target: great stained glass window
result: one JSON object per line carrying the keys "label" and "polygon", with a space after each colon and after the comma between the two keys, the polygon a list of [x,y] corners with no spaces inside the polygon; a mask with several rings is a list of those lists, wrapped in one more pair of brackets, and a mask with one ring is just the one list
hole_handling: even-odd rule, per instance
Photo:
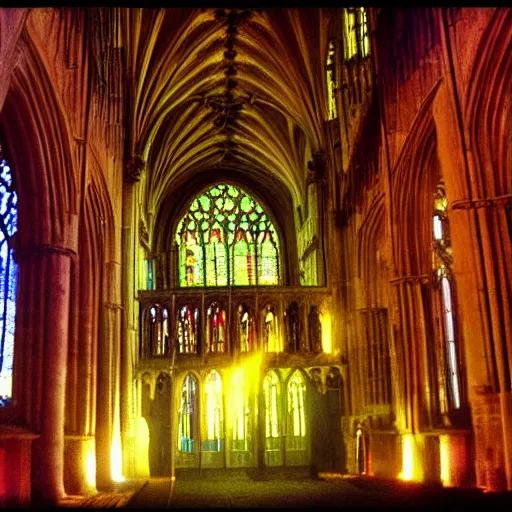
{"label": "great stained glass window", "polygon": [[205,381],[204,388],[205,412],[205,427],[206,425],[205,439],[203,442],[203,451],[221,451],[222,447],[223,433],[223,402],[222,383],[220,374],[216,370],[212,370],[208,375]]}
{"label": "great stained glass window", "polygon": [[179,450],[183,452],[196,452],[197,421],[198,417],[198,405],[197,382],[196,378],[192,375],[188,374],[185,379],[182,387],[181,402],[178,421],[179,425]]}
{"label": "great stained glass window", "polygon": [[300,371],[296,370],[293,374],[288,383],[288,391],[287,395],[288,399],[287,407],[288,415],[288,437],[287,442],[288,448],[298,450],[306,449],[306,436],[305,407],[306,386],[304,378]]}
{"label": "great stained glass window", "polygon": [[10,405],[12,401],[12,379],[14,344],[15,317],[16,307],[17,266],[13,258],[12,239],[17,230],[17,198],[9,165],[2,157],[0,149],[0,287],[0,406]]}
{"label": "great stained glass window", "polygon": [[194,199],[189,208],[178,224],[175,239],[179,249],[179,286],[275,285],[279,283],[279,239],[273,224],[258,203],[244,191],[237,187],[226,184],[219,184],[209,189]]}
{"label": "great stained glass window", "polygon": [[281,403],[279,378],[275,372],[271,370],[266,375],[264,379],[263,385],[265,404],[265,428],[266,450],[280,450],[280,413]]}

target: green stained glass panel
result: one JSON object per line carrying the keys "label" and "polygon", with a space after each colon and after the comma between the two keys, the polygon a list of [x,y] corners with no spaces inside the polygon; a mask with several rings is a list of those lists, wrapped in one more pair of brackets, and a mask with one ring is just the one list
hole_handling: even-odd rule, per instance
{"label": "green stained glass panel", "polygon": [[[230,274],[231,284],[238,285],[256,285],[256,272],[260,277],[259,284],[278,284],[278,251],[272,242],[277,243],[277,237],[271,222],[267,219],[262,208],[247,194],[231,185],[221,184],[207,190],[192,202],[191,208],[178,224],[176,235],[176,240],[180,247],[179,274],[181,286],[226,286]],[[270,245],[264,250],[267,239]],[[202,268],[204,255],[206,267]],[[194,265],[186,264],[193,259]],[[255,243],[259,244],[257,252]]]}

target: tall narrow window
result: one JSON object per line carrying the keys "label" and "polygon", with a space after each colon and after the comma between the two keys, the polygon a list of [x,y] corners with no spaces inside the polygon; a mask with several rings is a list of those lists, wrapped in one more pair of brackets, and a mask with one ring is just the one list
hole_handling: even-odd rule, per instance
{"label": "tall narrow window", "polygon": [[13,259],[12,238],[17,230],[17,198],[9,165],[3,158],[0,147],[0,406],[10,405],[12,401],[12,380],[16,302],[17,274],[17,266]]}
{"label": "tall narrow window", "polygon": [[344,25],[344,49],[345,59],[348,60],[357,54],[358,49],[357,44],[357,27],[356,10],[353,8],[345,8]]}
{"label": "tall narrow window", "polygon": [[359,50],[361,57],[365,57],[369,55],[370,49],[370,44],[368,32],[367,9],[362,7],[358,11],[358,28],[357,26],[358,34],[358,40]]}
{"label": "tall narrow window", "polygon": [[185,378],[182,388],[181,399],[178,422],[179,426],[179,444],[178,449],[183,452],[195,452],[197,449],[196,443],[198,428],[197,429],[198,409],[198,403],[197,380],[193,375],[188,374]]}
{"label": "tall narrow window", "polygon": [[287,448],[294,450],[306,450],[306,418],[305,414],[306,390],[306,385],[302,373],[297,369],[288,382],[287,405],[288,420],[287,421],[288,434],[287,441]]}
{"label": "tall narrow window", "polygon": [[279,239],[274,226],[260,205],[244,191],[237,187],[226,184],[219,184],[207,190],[193,200],[189,208],[178,224],[175,237],[179,250],[179,286],[273,285],[279,284]]}
{"label": "tall narrow window", "polygon": [[233,426],[232,437],[232,449],[235,451],[246,451],[249,449],[250,433],[250,417],[249,398],[247,390],[247,376],[244,369],[239,368],[233,372],[232,379],[231,395],[229,404],[232,409]]}
{"label": "tall narrow window", "polygon": [[267,304],[264,309],[262,314],[263,316],[263,347],[265,352],[281,352],[282,350],[278,329],[278,321],[274,307],[270,304]]}
{"label": "tall narrow window", "polygon": [[178,347],[178,353],[198,353],[199,309],[188,305],[184,305],[179,309],[176,327],[176,336]]}
{"label": "tall narrow window", "polygon": [[221,451],[223,438],[223,400],[221,376],[217,371],[213,370],[208,375],[205,381],[204,387],[205,413],[204,421],[205,427],[205,439],[203,442],[203,451]]}
{"label": "tall narrow window", "polygon": [[441,182],[434,197],[434,210],[432,230],[433,236],[433,265],[437,303],[438,318],[440,322],[440,336],[442,340],[438,356],[441,362],[441,372],[445,371],[445,375],[441,375],[439,379],[440,385],[440,400],[441,412],[446,412],[451,409],[460,409],[461,403],[460,358],[456,338],[453,304],[453,276],[451,270],[453,260],[449,235],[449,227],[447,213],[447,200],[442,182]]}
{"label": "tall narrow window", "polygon": [[280,411],[281,407],[280,384],[277,374],[271,370],[266,374],[263,385],[265,404],[265,426],[266,450],[280,450],[280,432],[281,428]]}
{"label": "tall narrow window", "polygon": [[337,85],[336,82],[336,63],[335,46],[334,41],[330,41],[328,50],[326,70],[327,95],[328,105],[328,119],[331,120],[337,118],[336,96],[335,94]]}
{"label": "tall narrow window", "polygon": [[167,355],[169,348],[168,311],[167,308],[162,306],[159,304],[154,304],[150,307],[149,314],[149,350],[152,356]]}
{"label": "tall narrow window", "polygon": [[226,349],[226,312],[219,303],[215,302],[209,306],[207,313],[207,330],[206,335],[209,353],[223,353]]}
{"label": "tall narrow window", "polygon": [[242,304],[238,307],[238,347],[240,352],[249,352],[255,349],[254,323],[254,319],[248,307]]}

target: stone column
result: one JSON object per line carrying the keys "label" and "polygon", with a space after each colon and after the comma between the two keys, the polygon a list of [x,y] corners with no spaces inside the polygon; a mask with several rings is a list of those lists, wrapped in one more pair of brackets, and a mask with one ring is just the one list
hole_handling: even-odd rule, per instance
{"label": "stone column", "polygon": [[65,397],[69,329],[70,281],[74,252],[66,248],[50,245],[42,245],[35,248],[21,250],[17,256],[20,277],[18,293],[20,297],[16,321],[16,339],[19,344],[16,348],[16,355],[20,358],[19,372],[14,383],[24,422],[40,435],[34,442],[32,454],[32,496],[35,503],[56,504],[64,494],[63,473]]}
{"label": "stone column", "polygon": [[137,326],[138,312],[134,306],[136,278],[133,271],[135,263],[137,225],[136,213],[134,208],[135,196],[134,191],[136,184],[139,180],[144,163],[140,157],[133,156],[125,165],[123,189],[122,232],[122,244],[121,291],[123,310],[121,333],[120,413],[121,435],[123,450],[123,467],[126,477],[130,478],[135,476],[136,457],[135,419],[136,415],[133,392],[134,381],[133,376],[133,366],[137,359],[139,340],[139,334]]}

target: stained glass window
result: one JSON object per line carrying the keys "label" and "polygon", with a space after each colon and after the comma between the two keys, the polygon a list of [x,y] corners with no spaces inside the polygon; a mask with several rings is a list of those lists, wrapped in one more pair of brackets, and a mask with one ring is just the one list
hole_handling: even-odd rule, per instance
{"label": "stained glass window", "polygon": [[199,309],[188,305],[184,305],[179,309],[176,327],[176,337],[178,345],[178,353],[197,353],[198,349]]}
{"label": "stained glass window", "polygon": [[347,8],[345,11],[344,21],[345,21],[344,33],[344,37],[345,59],[348,60],[357,54],[357,43],[356,20],[356,14],[355,10],[351,8]]}
{"label": "stained glass window", "polygon": [[288,434],[287,447],[291,449],[306,449],[306,426],[305,417],[306,385],[302,373],[297,369],[293,374],[288,383],[288,391],[287,395],[288,401],[287,405],[288,421]]}
{"label": "stained glass window", "polygon": [[169,346],[168,309],[158,304],[153,304],[149,310],[149,320],[150,324],[149,339],[149,350],[152,355],[167,355]]}
{"label": "stained glass window", "polygon": [[206,425],[205,439],[203,442],[203,451],[221,451],[222,447],[223,433],[223,416],[222,383],[220,374],[216,370],[212,370],[208,375],[205,381],[204,389],[205,411],[205,427]]}
{"label": "stained glass window", "polygon": [[265,352],[281,352],[282,348],[278,328],[278,320],[274,308],[271,304],[267,304],[263,311],[263,340]]}
{"label": "stained glass window", "polygon": [[239,350],[242,352],[249,352],[255,349],[254,320],[254,319],[248,307],[242,304],[238,307],[238,313],[239,329],[238,333],[239,339],[238,341],[239,345]]}
{"label": "stained glass window", "polygon": [[368,12],[366,8],[361,7],[359,8],[346,8],[344,20],[345,21],[344,32],[345,60],[349,60],[355,55],[359,54],[363,58],[368,56],[370,52],[370,43],[368,31]]}
{"label": "stained glass window", "polygon": [[250,417],[249,398],[247,390],[247,378],[244,369],[238,369],[233,372],[232,379],[232,394],[230,397],[230,406],[232,409],[233,427],[232,436],[232,449],[236,451],[243,451],[248,450],[250,437]]}
{"label": "stained glass window", "polygon": [[7,162],[2,157],[0,148],[0,406],[10,405],[12,401],[12,380],[16,302],[17,274],[17,266],[13,258],[12,239],[17,230],[17,196],[15,191],[10,168]]}
{"label": "stained glass window", "polygon": [[175,239],[179,249],[179,286],[274,285],[279,284],[279,239],[273,224],[258,203],[242,189],[228,184],[219,184],[209,189],[194,199],[189,208],[178,224]]}
{"label": "stained glass window", "polygon": [[209,352],[214,353],[221,353],[225,351],[226,343],[226,313],[219,303],[215,302],[209,306],[207,313],[207,329],[206,336]]}
{"label": "stained glass window", "polygon": [[197,379],[192,375],[188,374],[185,379],[182,387],[181,402],[178,421],[179,427],[179,445],[178,449],[183,452],[196,452],[196,447],[198,408]]}
{"label": "stained glass window", "polygon": [[336,79],[335,56],[335,46],[333,40],[329,44],[327,59],[326,74],[327,91],[328,107],[328,119],[331,120],[337,118],[337,111],[335,94],[336,88]]}
{"label": "stained glass window", "polygon": [[266,375],[264,379],[263,386],[265,402],[265,426],[266,448],[268,450],[280,450],[280,413],[281,403],[279,378],[275,372],[271,370]]}
{"label": "stained glass window", "polygon": [[442,322],[443,326],[442,333],[444,347],[440,358],[445,360],[446,376],[442,376],[439,380],[441,384],[445,381],[447,390],[441,389],[440,394],[442,411],[446,412],[449,408],[459,409],[461,405],[461,384],[459,376],[459,365],[454,324],[453,299],[451,264],[453,260],[449,235],[447,209],[448,202],[444,190],[444,186],[440,184],[434,197],[433,232],[433,269],[435,274],[437,295],[440,303],[440,313],[443,317]]}

